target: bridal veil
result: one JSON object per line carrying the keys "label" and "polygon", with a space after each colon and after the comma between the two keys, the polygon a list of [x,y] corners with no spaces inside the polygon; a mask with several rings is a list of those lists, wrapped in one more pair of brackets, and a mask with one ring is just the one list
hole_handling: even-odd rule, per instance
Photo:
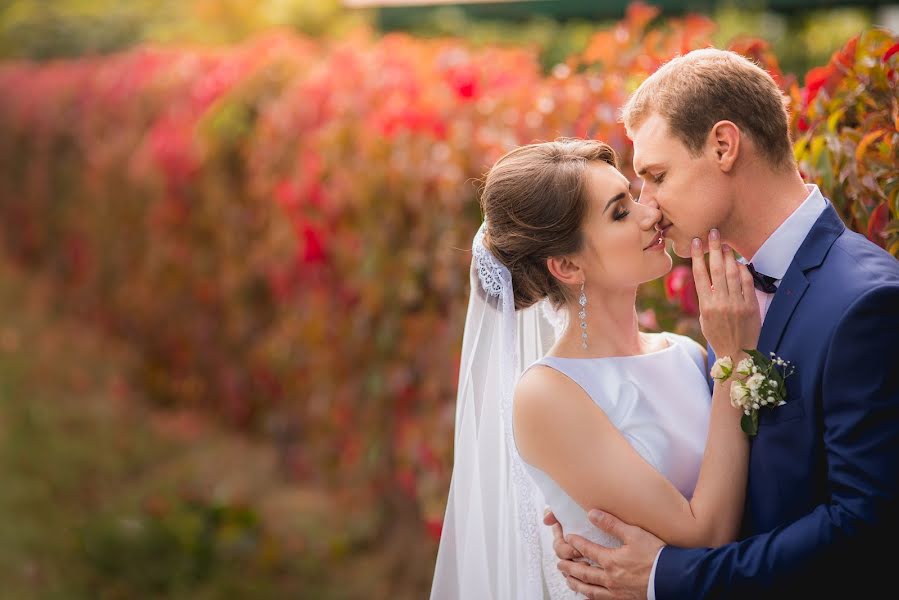
{"label": "bridal veil", "polygon": [[547,300],[516,312],[510,272],[483,246],[486,222],[473,238],[470,276],[471,290],[463,337],[455,420],[454,465],[431,593],[431,600],[541,600],[544,596],[543,556],[552,552],[551,529],[542,525],[543,496],[525,470],[512,436],[512,397],[517,380],[525,368],[545,354],[565,325],[565,313],[554,311]]}

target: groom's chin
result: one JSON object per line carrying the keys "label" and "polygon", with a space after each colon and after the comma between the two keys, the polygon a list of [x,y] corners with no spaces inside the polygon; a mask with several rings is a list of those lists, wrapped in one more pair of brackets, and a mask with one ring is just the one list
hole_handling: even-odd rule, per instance
{"label": "groom's chin", "polygon": [[691,258],[691,251],[689,244],[678,243],[671,239],[671,249],[678,257],[683,258]]}

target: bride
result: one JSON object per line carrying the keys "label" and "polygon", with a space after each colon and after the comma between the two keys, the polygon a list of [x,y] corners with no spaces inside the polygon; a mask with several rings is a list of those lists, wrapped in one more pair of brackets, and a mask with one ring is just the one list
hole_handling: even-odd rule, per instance
{"label": "bride", "polygon": [[[464,334],[457,401],[454,468],[431,593],[432,600],[575,598],[557,567],[549,528],[540,525],[544,507],[550,508],[566,533],[577,533],[607,547],[621,544],[592,526],[585,512],[594,506],[650,531],[666,543],[681,546],[712,546],[736,539],[743,508],[749,445],[739,423],[742,412],[729,403],[729,383],[716,383],[710,395],[706,350],[689,338],[671,333],[650,334],[639,331],[635,306],[637,286],[667,273],[673,264],[666,250],[660,210],[634,200],[611,147],[598,141],[565,138],[524,146],[507,153],[489,170],[480,197],[485,220],[472,242],[471,293]],[[755,348],[761,325],[751,275],[712,231],[708,243],[712,283],[701,321],[703,333],[717,356],[743,357],[742,349]],[[696,285],[709,285],[704,262],[701,271]]]}

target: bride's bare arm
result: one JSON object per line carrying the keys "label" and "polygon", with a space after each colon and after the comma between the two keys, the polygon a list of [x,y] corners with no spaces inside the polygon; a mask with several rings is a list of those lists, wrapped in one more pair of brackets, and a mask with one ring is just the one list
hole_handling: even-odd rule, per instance
{"label": "bride's bare arm", "polygon": [[[696,489],[691,499],[685,498],[675,486],[639,455],[580,386],[566,376],[548,367],[539,366],[528,371],[521,379],[516,389],[513,411],[516,444],[524,459],[549,475],[584,509],[598,508],[654,534],[667,543],[685,547],[715,546],[734,540],[737,535],[744,505],[749,453],[748,441],[740,426],[741,411],[731,406],[729,396],[730,382],[716,383],[713,394],[707,441]],[[720,356],[731,355],[735,361],[741,358],[740,347],[754,347],[758,332],[758,308],[748,271],[737,268],[732,255],[717,248],[710,255],[711,279],[719,293],[728,289],[727,278],[731,281],[730,289],[738,291],[729,304],[726,297],[709,298],[711,286],[709,278],[696,274],[703,314],[703,331]]]}
{"label": "bride's bare arm", "polygon": [[640,456],[581,387],[566,376],[548,367],[537,366],[524,375],[516,390],[513,412],[516,443],[523,458],[549,475],[584,509],[598,508],[651,532],[669,544],[690,547],[718,545],[735,539],[743,509],[748,458],[748,442],[739,425],[741,411],[732,407],[727,396],[727,385],[715,385],[707,444],[693,500],[686,499],[673,484]]}

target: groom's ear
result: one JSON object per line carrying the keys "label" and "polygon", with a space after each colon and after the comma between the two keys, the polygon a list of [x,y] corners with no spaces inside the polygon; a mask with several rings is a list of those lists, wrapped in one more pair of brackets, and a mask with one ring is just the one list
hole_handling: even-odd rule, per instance
{"label": "groom's ear", "polygon": [[710,131],[707,142],[710,146],[719,167],[723,172],[727,173],[731,171],[740,152],[741,138],[739,126],[730,121],[724,120],[716,123]]}
{"label": "groom's ear", "polygon": [[583,280],[583,275],[580,266],[567,256],[560,257],[550,257],[546,259],[546,264],[550,274],[563,284],[572,286],[579,285]]}

